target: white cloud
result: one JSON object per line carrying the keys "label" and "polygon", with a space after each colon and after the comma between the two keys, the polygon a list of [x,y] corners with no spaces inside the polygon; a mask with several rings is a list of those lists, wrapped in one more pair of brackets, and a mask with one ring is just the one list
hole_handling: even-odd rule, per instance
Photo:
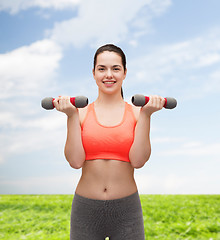
{"label": "white cloud", "polygon": [[[40,104],[39,103],[39,108],[34,110],[35,114],[40,115],[36,118],[33,117],[33,113],[28,111],[31,107],[31,103],[30,105],[26,105],[26,107],[22,109],[15,107],[18,109],[16,109],[12,112],[7,112],[3,111],[0,116],[1,116],[0,121],[0,125],[11,129],[19,129],[19,128],[24,130],[29,129],[39,129],[44,131],[47,130],[59,129],[61,127],[65,126],[65,122],[63,125],[63,123],[65,120],[64,114],[58,114],[55,110],[53,111],[46,111],[40,108]],[[24,117],[26,114],[26,118],[24,122]],[[32,116],[33,118],[28,117],[28,116]],[[13,120],[16,119],[16,121]],[[18,113],[23,113],[21,114]]]}
{"label": "white cloud", "polygon": [[69,172],[65,173],[65,175],[47,176],[32,177],[28,177],[24,179],[14,180],[1,180],[0,186],[2,195],[3,194],[57,194],[73,194],[80,177],[80,173],[77,171],[70,173],[72,170]]}
{"label": "white cloud", "polygon": [[179,142],[183,142],[185,140],[184,138],[180,138],[179,136],[179,138],[171,137],[153,137],[151,140],[151,141],[153,144],[158,143],[171,143],[175,142],[175,143]]}
{"label": "white cloud", "polygon": [[56,76],[56,72],[59,67],[59,62],[62,57],[62,53],[60,47],[51,40],[46,39],[34,43],[28,46],[24,46],[10,52],[0,55],[0,73],[1,109],[0,114],[1,134],[0,138],[1,142],[1,151],[0,162],[4,162],[7,157],[13,154],[19,154],[25,152],[30,152],[39,149],[44,149],[47,145],[52,146],[56,145],[58,141],[53,143],[52,135],[53,127],[57,129],[56,133],[53,134],[59,139],[60,135],[64,138],[59,128],[64,125],[64,121],[61,120],[61,116],[55,117],[52,113],[45,116],[46,112],[42,112],[39,99],[45,91],[51,91],[52,86],[54,86],[52,81]]}
{"label": "white cloud", "polygon": [[204,156],[215,157],[219,160],[220,163],[219,155],[220,157],[220,143],[204,143],[196,141],[197,142],[192,141],[194,142],[188,142],[185,144],[183,144],[177,148],[170,150],[161,151],[158,155],[163,156],[189,156],[193,157],[197,156],[200,157]]}
{"label": "white cloud", "polygon": [[[147,0],[143,1],[123,0],[119,1],[115,0],[111,1],[93,0],[95,1],[83,0],[79,6],[78,16],[76,17],[60,23],[56,23],[54,29],[48,32],[48,36],[57,42],[68,45],[70,44],[76,47],[80,47],[86,44],[100,45],[101,43],[112,42],[116,43],[125,39],[130,38],[131,44],[138,44],[136,42],[140,32],[145,35],[149,29],[149,22],[152,16],[160,14],[166,10],[170,6],[171,2],[170,0],[164,1],[160,0],[154,1]],[[135,33],[130,32],[130,27],[136,29]]]}
{"label": "white cloud", "polygon": [[198,67],[203,67],[215,64],[216,63],[220,62],[220,55],[219,53],[215,53],[216,52],[212,53],[209,53],[205,55],[200,57],[198,63],[195,65]]}
{"label": "white cloud", "polygon": [[[146,76],[151,76],[151,71],[153,74],[157,73],[156,79],[159,80],[168,74],[173,73],[177,69],[181,70],[190,69],[188,70],[197,68],[206,67],[220,62],[220,29],[219,32],[214,38],[210,38],[205,36],[200,39],[193,39],[186,42],[178,43],[173,45],[169,45],[158,47],[148,54],[140,58],[135,60],[143,72],[141,76],[137,77],[141,80]],[[155,81],[151,77],[148,81]]]}
{"label": "white cloud", "polygon": [[[200,173],[195,172],[191,175],[181,176],[175,173],[173,174],[167,173],[169,174],[163,176],[155,174],[146,174],[140,173],[142,174],[136,173],[135,177],[140,194],[219,194],[218,186],[219,178],[216,174],[211,176],[204,173],[198,172]],[[208,182],[207,179],[208,175],[209,177]]]}
{"label": "white cloud", "polygon": [[24,46],[10,52],[0,55],[0,79],[1,83],[0,88],[1,94],[0,98],[2,99],[10,97],[21,96],[28,96],[32,95],[39,94],[39,90],[44,88],[51,80],[51,78],[55,76],[55,73],[59,66],[59,62],[62,57],[62,53],[60,47],[54,42],[50,40],[46,39],[34,43],[29,46]]}
{"label": "white cloud", "polygon": [[33,7],[46,8],[51,8],[59,10],[68,9],[73,8],[80,3],[80,0],[46,0],[48,1],[40,0],[15,0],[11,1],[5,0],[1,0],[0,5],[0,11],[8,11],[12,14],[15,14],[19,12],[19,11],[26,10]]}
{"label": "white cloud", "polygon": [[0,149],[0,163],[4,163],[8,159],[12,158],[17,155],[18,156],[25,153],[27,154],[32,152],[47,151],[50,149],[59,149],[60,152],[63,153],[63,148],[65,143],[66,133],[66,119],[65,115],[57,112],[42,112],[44,111],[34,105],[35,114],[29,113],[30,106],[24,109],[15,108],[11,113],[5,112],[1,113],[0,121],[2,132],[1,130],[0,140],[1,144]]}
{"label": "white cloud", "polygon": [[155,14],[159,15],[163,13],[164,13],[167,8],[167,7],[171,5],[171,0],[166,0],[162,1],[158,0],[149,0],[148,3]]}
{"label": "white cloud", "polygon": [[167,92],[174,88],[176,95],[181,95],[181,98],[188,99],[204,97],[204,94],[220,91],[219,76],[219,71],[218,66],[220,63],[220,28],[210,30],[210,31],[199,37],[183,42],[167,45],[158,46],[140,57],[129,61],[129,72],[130,74],[127,82],[131,85],[141,84],[142,89],[145,83],[149,89],[152,88],[159,83],[164,92]]}

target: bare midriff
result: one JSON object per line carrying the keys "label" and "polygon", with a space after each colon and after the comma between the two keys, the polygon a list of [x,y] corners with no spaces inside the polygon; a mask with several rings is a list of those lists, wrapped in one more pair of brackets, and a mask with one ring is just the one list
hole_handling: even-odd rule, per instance
{"label": "bare midriff", "polygon": [[95,160],[86,160],[82,168],[82,175],[76,189],[76,194],[88,198],[100,200],[108,200],[122,198],[130,195],[137,192],[137,187],[134,178],[134,169],[129,162],[125,162],[116,160],[108,160],[99,159]]}

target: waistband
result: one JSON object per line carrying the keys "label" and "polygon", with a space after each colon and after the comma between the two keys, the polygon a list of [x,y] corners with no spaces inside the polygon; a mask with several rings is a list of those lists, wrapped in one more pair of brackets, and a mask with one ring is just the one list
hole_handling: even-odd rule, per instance
{"label": "waistband", "polygon": [[139,195],[138,191],[128,196],[121,198],[118,199],[102,200],[87,198],[79,195],[75,193],[74,196],[74,200],[78,201],[84,204],[92,204],[93,206],[96,205],[98,206],[110,204],[113,205],[118,205],[122,204],[122,206],[125,202],[127,205],[130,201],[131,203],[137,200],[139,200]]}

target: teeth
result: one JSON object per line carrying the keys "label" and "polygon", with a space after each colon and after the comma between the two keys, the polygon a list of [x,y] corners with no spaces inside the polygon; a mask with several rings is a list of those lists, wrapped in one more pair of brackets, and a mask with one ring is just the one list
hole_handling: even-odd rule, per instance
{"label": "teeth", "polygon": [[116,82],[103,82],[107,84],[112,84]]}

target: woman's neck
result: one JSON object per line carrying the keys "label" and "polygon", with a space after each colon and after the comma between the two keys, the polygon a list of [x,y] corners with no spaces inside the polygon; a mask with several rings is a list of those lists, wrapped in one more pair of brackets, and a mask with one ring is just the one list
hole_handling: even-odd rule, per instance
{"label": "woman's neck", "polygon": [[114,105],[118,105],[123,103],[124,105],[124,101],[121,95],[121,93],[117,94],[107,95],[109,94],[99,93],[98,97],[95,102],[99,105],[105,105],[105,106],[109,105],[113,106]]}

